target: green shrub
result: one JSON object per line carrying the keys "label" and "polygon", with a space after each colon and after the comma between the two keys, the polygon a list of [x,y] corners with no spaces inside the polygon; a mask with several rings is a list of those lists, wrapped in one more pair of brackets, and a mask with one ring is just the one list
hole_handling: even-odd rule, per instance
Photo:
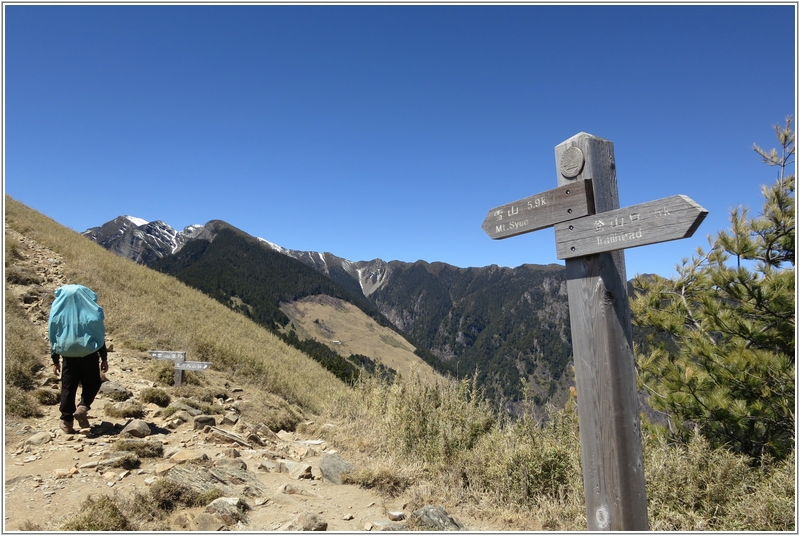
{"label": "green shrub", "polygon": [[148,369],[145,374],[147,378],[157,383],[167,386],[172,386],[175,382],[175,374],[174,363],[171,361],[155,361]]}
{"label": "green shrub", "polygon": [[730,215],[731,228],[709,237],[709,251],[699,248],[691,260],[684,258],[675,276],[667,280],[658,276],[637,277],[632,284],[637,289],[630,306],[634,322],[649,331],[645,351],[636,356],[640,381],[648,390],[652,407],[669,415],[674,438],[687,443],[694,430],[699,430],[714,447],[723,447],[758,460],[765,454],[781,459],[793,450],[795,438],[796,329],[795,312],[795,175],[785,175],[794,162],[794,134],[790,117],[785,127],[775,126],[781,148],[770,152],[754,147],[765,163],[778,167],[778,180],[770,186],[762,186],[763,203],[760,216],[750,217],[746,207],[734,208]]}
{"label": "green shrub", "polygon": [[114,391],[106,395],[108,398],[116,402],[122,402],[128,400],[133,395],[127,391]]}
{"label": "green shrub", "polygon": [[139,396],[140,400],[144,403],[152,403],[157,405],[160,407],[165,408],[169,405],[171,400],[169,395],[164,390],[156,388],[147,388],[142,390]]}

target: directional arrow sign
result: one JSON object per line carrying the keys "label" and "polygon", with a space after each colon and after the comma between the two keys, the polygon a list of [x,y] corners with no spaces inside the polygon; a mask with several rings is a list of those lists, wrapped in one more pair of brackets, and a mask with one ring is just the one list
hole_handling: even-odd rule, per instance
{"label": "directional arrow sign", "polygon": [[493,239],[502,239],[552,226],[557,223],[563,222],[590,214],[593,210],[591,180],[582,180],[577,182],[522,199],[518,201],[495,208],[489,211],[482,225],[485,232]]}
{"label": "directional arrow sign", "polygon": [[211,364],[210,362],[201,362],[184,361],[180,362],[175,362],[175,370],[204,370],[208,368]]}
{"label": "directional arrow sign", "polygon": [[186,352],[184,351],[150,351],[149,353],[153,358],[157,360],[161,360],[184,361]]}
{"label": "directional arrow sign", "polygon": [[588,216],[555,225],[557,258],[566,259],[610,251],[641,246],[690,237],[709,212],[687,196],[677,195],[658,200]]}

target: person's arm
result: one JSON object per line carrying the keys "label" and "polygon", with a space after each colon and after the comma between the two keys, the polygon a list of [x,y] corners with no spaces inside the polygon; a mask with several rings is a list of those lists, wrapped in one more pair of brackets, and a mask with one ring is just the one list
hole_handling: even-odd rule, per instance
{"label": "person's arm", "polygon": [[100,368],[102,372],[108,372],[108,360],[107,362],[108,352],[105,343],[98,351],[100,355],[101,359]]}
{"label": "person's arm", "polygon": [[60,373],[61,369],[60,364],[60,355],[55,353],[51,353],[51,359],[53,363],[53,372],[57,377]]}

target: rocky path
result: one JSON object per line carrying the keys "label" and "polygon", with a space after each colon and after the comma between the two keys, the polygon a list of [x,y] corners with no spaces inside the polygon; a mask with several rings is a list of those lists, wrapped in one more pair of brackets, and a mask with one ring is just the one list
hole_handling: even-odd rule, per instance
{"label": "rocky path", "polygon": [[[164,418],[164,409],[154,404],[145,404],[142,418],[110,418],[102,408],[113,402],[114,391],[124,390],[134,402],[144,389],[156,386],[142,374],[151,359],[147,353],[119,350],[110,352],[107,379],[89,414],[92,427],[68,436],[59,429],[58,406],[42,406],[44,417],[29,419],[4,419],[4,530],[58,530],[77,513],[86,497],[106,495],[128,497],[145,492],[160,479],[169,479],[203,491],[215,487],[224,491],[224,496],[207,507],[185,508],[172,512],[166,522],[171,530],[207,531],[226,530],[253,531],[301,530],[358,531],[409,529],[409,521],[428,524],[429,529],[493,531],[501,527],[473,518],[453,508],[449,514],[437,504],[409,512],[407,496],[388,498],[359,486],[339,483],[341,471],[357,468],[358,462],[329,447],[324,440],[284,431],[272,431],[260,423],[245,423],[237,413],[237,404],[251,396],[245,388],[230,388],[227,400],[216,399],[220,412],[206,416],[188,405]],[[20,241],[21,260],[10,268],[36,273],[37,282],[6,285],[45,337],[49,303],[54,289],[66,283],[62,259],[54,252],[7,228],[6,239]],[[118,442],[158,443],[161,453],[156,457],[140,457],[114,449]],[[56,391],[60,387],[47,366],[38,378],[42,387]]]}
{"label": "rocky path", "polygon": [[[146,439],[163,444],[164,457],[140,459],[136,468],[114,467],[113,461],[121,454],[113,450],[114,443],[123,440],[123,428],[129,420],[93,419],[95,426],[89,431],[73,435],[63,434],[58,427],[57,408],[53,407],[43,419],[6,422],[4,489],[5,505],[4,526],[7,531],[38,524],[43,530],[57,530],[89,494],[131,494],[145,491],[156,479],[180,473],[176,468],[188,468],[192,474],[221,467],[234,469],[215,476],[206,485],[220,487],[248,505],[249,509],[243,519],[233,523],[222,513],[207,514],[203,508],[185,509],[174,514],[170,522],[173,530],[229,530],[268,531],[286,529],[300,516],[324,523],[327,530],[349,531],[372,530],[389,525],[389,512],[404,512],[403,499],[387,500],[372,492],[350,485],[338,485],[323,476],[319,463],[325,456],[336,457],[323,441],[301,438],[291,433],[282,433],[271,441],[261,439],[267,445],[250,448],[224,440],[209,430],[195,430],[192,422],[183,423],[168,432],[150,435]],[[161,419],[145,417],[144,422],[151,428],[166,430],[169,423]],[[249,489],[239,485],[249,481]],[[92,409],[90,416],[100,416]]]}

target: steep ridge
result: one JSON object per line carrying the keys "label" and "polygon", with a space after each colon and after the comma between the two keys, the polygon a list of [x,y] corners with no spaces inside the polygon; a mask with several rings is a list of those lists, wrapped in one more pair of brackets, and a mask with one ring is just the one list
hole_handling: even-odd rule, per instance
{"label": "steep ridge", "polygon": [[571,350],[564,269],[558,265],[524,265],[513,269],[496,266],[481,268],[458,268],[447,264],[419,262],[412,264],[393,262],[387,282],[370,296],[383,314],[462,375],[478,374],[479,381],[495,399],[513,404],[524,394],[539,405],[549,401],[559,404],[566,400],[569,386],[574,385],[571,366]]}

